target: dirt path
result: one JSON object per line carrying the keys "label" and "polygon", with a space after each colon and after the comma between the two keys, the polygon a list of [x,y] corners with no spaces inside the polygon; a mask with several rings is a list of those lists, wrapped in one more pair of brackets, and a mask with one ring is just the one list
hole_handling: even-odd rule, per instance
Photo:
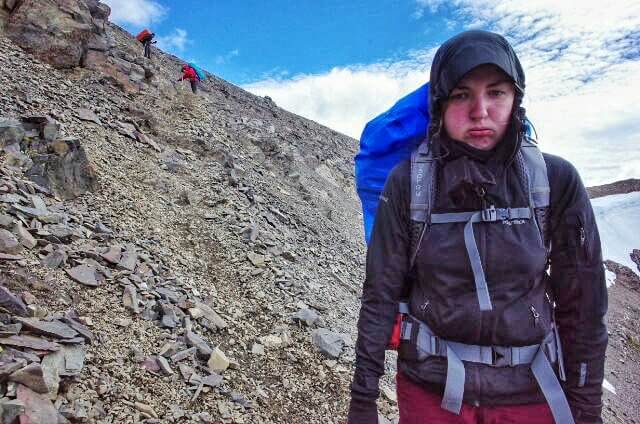
{"label": "dirt path", "polygon": [[615,388],[618,394],[614,395],[605,390],[603,416],[605,423],[640,423],[640,293],[640,281],[629,281],[629,279],[618,278],[614,286],[609,289],[609,307],[608,318],[609,344],[607,355],[605,377]]}

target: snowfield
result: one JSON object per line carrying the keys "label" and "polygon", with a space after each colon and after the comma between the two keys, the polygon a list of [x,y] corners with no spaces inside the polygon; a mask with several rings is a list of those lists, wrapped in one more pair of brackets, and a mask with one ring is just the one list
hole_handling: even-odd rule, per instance
{"label": "snowfield", "polygon": [[631,260],[630,255],[633,249],[640,249],[640,191],[631,193],[614,195],[593,199],[592,203],[601,239],[604,259],[612,260],[628,267],[640,276],[638,266]]}

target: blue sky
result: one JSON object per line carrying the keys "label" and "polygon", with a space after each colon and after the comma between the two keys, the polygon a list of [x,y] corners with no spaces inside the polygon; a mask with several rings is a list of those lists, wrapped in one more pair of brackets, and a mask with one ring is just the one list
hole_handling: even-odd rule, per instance
{"label": "blue sky", "polygon": [[[185,0],[157,0],[139,2],[157,6],[155,15],[152,7],[147,9],[147,13],[140,16],[129,13],[119,19],[131,33],[148,26],[164,39],[171,52],[194,59],[209,71],[237,84],[251,83],[271,77],[325,72],[335,67],[403,59],[414,50],[437,44],[455,33],[448,10],[444,9],[426,19],[419,19],[420,10],[414,1],[398,0],[380,0],[376,1],[356,0],[347,1],[337,0],[309,1],[273,0],[269,1],[243,0],[234,2]],[[106,1],[113,4],[114,15],[118,16],[119,1]],[[184,38],[176,32],[177,28],[186,32]]]}
{"label": "blue sky", "polygon": [[604,3],[600,0],[434,0],[269,1],[239,0],[233,2],[184,0],[102,0],[112,6],[111,20],[133,33],[150,26],[159,36],[159,47],[187,60],[194,60],[209,71],[258,95],[269,95],[280,106],[356,138],[368,120],[387,109],[398,99],[427,81],[430,63],[438,45],[454,34],[467,29],[486,29],[504,34],[515,47],[527,75],[525,106],[538,131],[543,150],[562,155],[574,163],[588,185],[640,176],[640,63],[640,0],[618,0]]}

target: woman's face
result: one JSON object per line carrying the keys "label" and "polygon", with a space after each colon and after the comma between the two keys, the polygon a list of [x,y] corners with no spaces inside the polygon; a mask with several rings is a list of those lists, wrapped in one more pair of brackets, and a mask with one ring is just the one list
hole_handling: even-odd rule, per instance
{"label": "woman's face", "polygon": [[444,109],[444,126],[450,138],[482,150],[489,150],[495,147],[503,138],[510,122],[515,96],[515,89],[512,81],[508,75],[494,65],[481,65],[465,75],[451,92]]}

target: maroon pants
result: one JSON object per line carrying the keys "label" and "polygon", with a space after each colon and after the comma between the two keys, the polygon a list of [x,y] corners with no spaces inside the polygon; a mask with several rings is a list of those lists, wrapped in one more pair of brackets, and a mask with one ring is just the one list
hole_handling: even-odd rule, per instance
{"label": "maroon pants", "polygon": [[546,403],[538,404],[489,407],[487,406],[475,406],[464,404],[459,416],[441,408],[442,397],[433,393],[412,382],[409,378],[398,372],[396,379],[397,383],[397,393],[400,418],[399,424],[529,424],[553,424],[554,422],[550,409]]}

